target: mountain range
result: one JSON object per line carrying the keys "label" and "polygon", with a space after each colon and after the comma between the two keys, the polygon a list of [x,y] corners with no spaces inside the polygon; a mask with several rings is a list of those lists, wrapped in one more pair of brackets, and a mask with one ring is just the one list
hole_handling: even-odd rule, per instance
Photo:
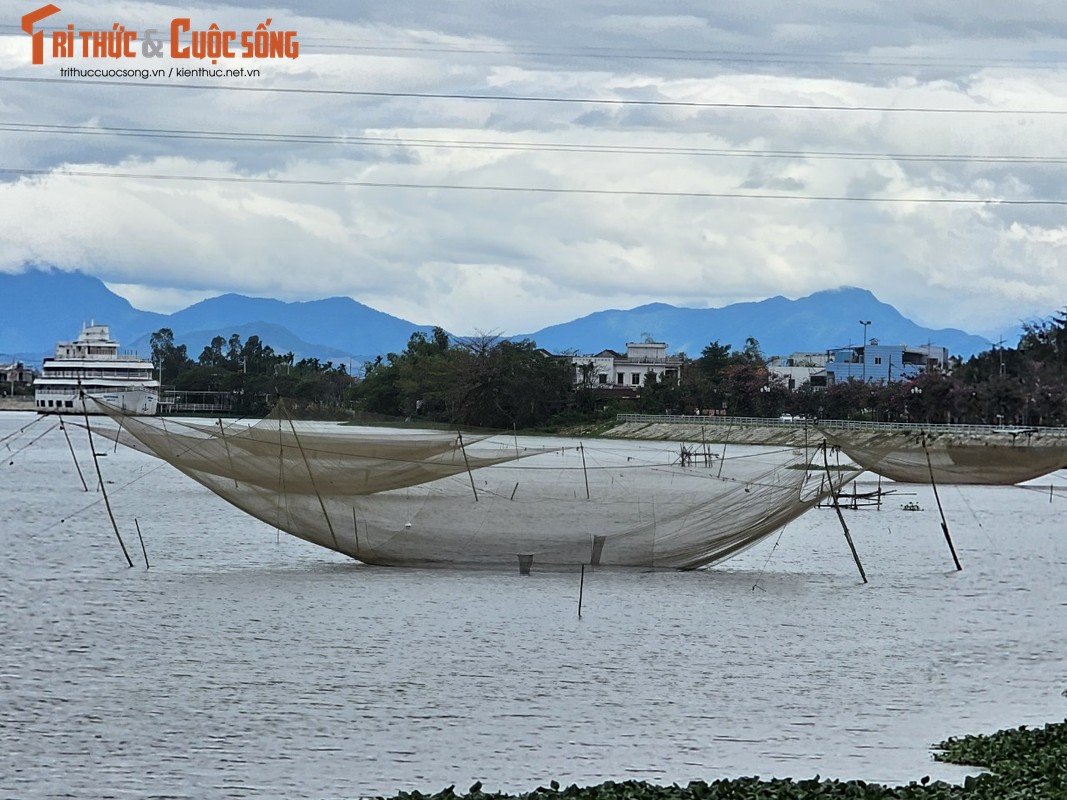
{"label": "mountain range", "polygon": [[[194,359],[216,334],[228,338],[236,332],[243,340],[254,334],[277,352],[356,365],[403,349],[414,331],[432,332],[432,325],[420,325],[376,310],[345,296],[304,302],[290,302],[232,294],[210,298],[168,315],[139,310],[94,277],[78,272],[36,269],[14,274],[0,272],[0,361],[19,359],[34,365],[54,352],[55,342],[70,340],[90,321],[108,325],[124,350],[148,355],[150,334],[166,326]],[[765,355],[788,355],[794,352],[816,352],[862,342],[864,334],[883,343],[932,344],[947,347],[951,354],[966,357],[991,348],[991,341],[955,328],[931,329],[918,325],[865,289],[844,286],[793,300],[781,296],[717,308],[685,308],[656,302],[627,310],[607,310],[510,338],[530,339],[551,352],[590,354],[606,349],[625,350],[626,343],[649,339],[668,343],[668,351],[697,357],[712,340],[740,349],[749,337],[757,339]],[[871,320],[865,332],[859,320]]]}

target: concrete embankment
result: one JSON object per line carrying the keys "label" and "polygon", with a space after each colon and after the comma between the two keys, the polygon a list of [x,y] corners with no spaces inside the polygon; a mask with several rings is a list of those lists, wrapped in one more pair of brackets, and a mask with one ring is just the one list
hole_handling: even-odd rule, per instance
{"label": "concrete embankment", "polygon": [[756,424],[702,423],[695,421],[691,423],[667,422],[623,422],[603,434],[607,437],[654,440],[803,447],[807,444],[816,444],[822,441],[822,434],[811,426],[760,425]]}
{"label": "concrete embankment", "polygon": [[[676,418],[671,421],[655,421],[647,420],[622,422],[602,434],[606,437],[653,440],[803,447],[807,445],[817,445],[827,438],[833,443],[835,431],[839,426],[831,422],[826,429],[828,436],[811,424],[790,425],[781,423],[762,425],[757,421],[736,422],[720,421],[709,423],[683,421]],[[857,447],[884,446],[889,439],[896,446],[918,442],[925,431],[931,442],[950,441],[955,444],[1016,445],[1067,445],[1067,428],[1017,429],[999,429],[983,426],[920,426],[908,427],[887,424],[864,429],[847,428],[849,444]]]}
{"label": "concrete embankment", "polygon": [[31,397],[19,397],[0,397],[0,411],[35,411],[34,399]]}

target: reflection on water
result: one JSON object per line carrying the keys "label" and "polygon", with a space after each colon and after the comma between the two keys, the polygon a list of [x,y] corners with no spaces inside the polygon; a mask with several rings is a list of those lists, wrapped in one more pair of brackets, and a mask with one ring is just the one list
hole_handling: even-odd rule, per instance
{"label": "reflection on water", "polygon": [[[582,784],[633,778],[665,783],[745,775],[856,778],[898,784],[924,776],[958,781],[967,771],[931,761],[929,745],[946,737],[1067,717],[1060,646],[1067,609],[1067,552],[1062,529],[1064,472],[1042,480],[1043,493],[1019,488],[942,487],[942,498],[964,570],[955,573],[929,488],[897,486],[882,509],[845,512],[870,582],[863,586],[833,511],[814,510],[771,539],[718,568],[690,573],[586,570],[581,620],[577,618],[578,573],[462,572],[372,569],[288,537],[243,515],[169,467],[135,452],[97,445],[103,474],[134,569],[127,568],[98,492],[83,492],[65,440],[58,430],[18,453],[42,424],[3,444],[0,478],[5,503],[0,583],[0,791],[18,797],[129,795],[336,797],[467,786],[480,779],[489,791],[528,791],[553,779]],[[70,431],[90,488],[96,480],[83,431]],[[0,414],[0,438],[29,422],[27,414]],[[151,568],[146,571],[133,520],[140,523]]]}

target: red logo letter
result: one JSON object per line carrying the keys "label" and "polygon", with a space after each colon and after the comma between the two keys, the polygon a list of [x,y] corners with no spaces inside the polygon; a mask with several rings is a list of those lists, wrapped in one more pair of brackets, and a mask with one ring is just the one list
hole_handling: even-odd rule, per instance
{"label": "red logo letter", "polygon": [[49,4],[21,17],[22,30],[32,36],[32,63],[36,65],[43,64],[43,48],[44,32],[33,33],[33,27],[35,23],[60,11],[54,4]]}

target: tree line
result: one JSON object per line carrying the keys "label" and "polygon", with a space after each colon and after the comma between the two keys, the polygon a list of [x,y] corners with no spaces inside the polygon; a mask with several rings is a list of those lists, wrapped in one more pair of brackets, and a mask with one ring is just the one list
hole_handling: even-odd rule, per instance
{"label": "tree line", "polygon": [[151,336],[152,360],[161,367],[161,382],[177,390],[228,392],[235,414],[266,414],[279,396],[306,407],[340,409],[447,424],[502,429],[552,429],[613,419],[618,412],[689,414],[714,412],[734,416],[775,417],[783,413],[829,419],[864,419],[877,421],[1055,426],[1067,424],[1067,314],[1066,310],[1047,320],[1027,324],[1016,348],[993,348],[966,360],[954,358],[945,370],[930,370],[909,381],[883,384],[850,380],[819,388],[806,383],[793,390],[770,370],[757,340],[749,338],[740,350],[713,340],[695,359],[679,354],[677,377],[664,378],[648,371],[639,393],[623,393],[597,382],[591,366],[569,356],[553,356],[528,339],[514,341],[490,335],[454,338],[440,328],[412,334],[404,350],[362,364],[360,376],[351,375],[344,365],[276,352],[254,335],[242,342],[240,336],[214,337],[194,361],[166,327]]}
{"label": "tree line", "polygon": [[228,396],[233,413],[254,416],[267,414],[280,396],[303,405],[325,407],[339,407],[350,401],[351,380],[345,365],[312,358],[296,360],[292,352],[277,353],[254,334],[243,342],[238,334],[214,337],[194,361],[189,355],[185,344],[175,344],[173,330],[162,328],[150,336],[153,363],[157,365],[159,379],[167,388],[182,392],[217,392]]}

